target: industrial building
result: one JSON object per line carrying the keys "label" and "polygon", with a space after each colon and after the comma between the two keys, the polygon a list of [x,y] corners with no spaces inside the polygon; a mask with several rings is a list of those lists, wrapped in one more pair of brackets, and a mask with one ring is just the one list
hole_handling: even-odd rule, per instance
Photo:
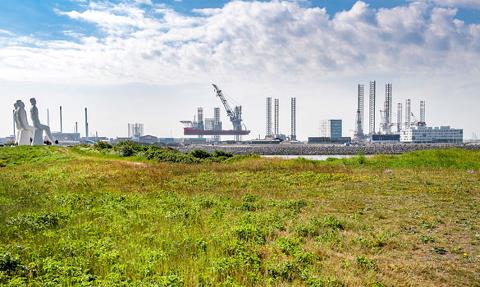
{"label": "industrial building", "polygon": [[128,138],[135,139],[137,139],[144,135],[144,124],[138,123],[134,123],[130,124],[129,122],[128,127]]}
{"label": "industrial building", "polygon": [[352,141],[350,137],[343,137],[342,126],[342,120],[338,119],[329,119],[320,121],[320,137],[308,137],[308,144],[348,144]]}
{"label": "industrial building", "polygon": [[[425,101],[420,100],[418,119],[412,111],[412,103],[411,99],[406,99],[404,104],[397,102],[396,117],[396,123],[393,122],[393,87],[392,83],[385,83],[385,100],[382,109],[380,109],[381,120],[380,127],[380,132],[376,132],[376,115],[375,111],[376,101],[376,81],[369,81],[369,91],[368,140],[373,143],[400,142],[426,142],[433,143],[437,142],[448,143],[456,143],[463,142],[463,131],[458,129],[452,129],[448,127],[427,128],[425,108]],[[363,84],[358,84],[357,89],[357,104],[354,136],[355,142],[362,142],[367,139],[364,130],[364,106],[365,88]],[[339,137],[339,124],[334,128],[335,123],[324,121],[321,124],[320,133],[322,138],[335,137]],[[336,128],[337,133],[333,132]],[[391,130],[396,127],[395,131]]]}
{"label": "industrial building", "polygon": [[374,143],[396,143],[400,142],[400,135],[398,134],[375,134],[371,136],[371,142]]}
{"label": "industrial building", "polygon": [[332,138],[333,139],[341,138],[342,136],[342,120],[338,119],[331,119],[327,120],[322,120],[320,123],[320,137]]}
{"label": "industrial building", "polygon": [[458,144],[463,143],[463,129],[454,129],[448,126],[435,127],[417,126],[411,126],[411,127],[403,129],[400,134],[400,141],[406,143],[449,143]]}
{"label": "industrial building", "polygon": [[[273,115],[272,112],[272,98],[267,96],[266,101],[266,123],[265,140],[278,140],[283,141],[285,140],[296,141],[296,100],[295,96],[290,99],[290,120],[291,124],[290,129],[290,136],[288,137],[280,131],[280,100],[276,98],[273,101]],[[273,116],[273,122],[271,121]]]}
{"label": "industrial building", "polygon": [[220,108],[214,108],[214,116],[213,121],[209,120],[209,125],[207,130],[206,126],[206,122],[204,122],[203,112],[203,108],[199,107],[197,110],[197,115],[195,121],[181,121],[184,125],[184,135],[196,135],[201,138],[206,135],[212,135],[214,140],[219,140],[221,135],[233,135],[236,142],[241,141],[241,136],[250,134],[243,123],[242,114],[242,106],[236,106],[232,109],[226,99],[221,90],[214,84],[212,84],[215,92],[221,101],[233,126],[233,130],[223,130],[221,121],[220,120]]}

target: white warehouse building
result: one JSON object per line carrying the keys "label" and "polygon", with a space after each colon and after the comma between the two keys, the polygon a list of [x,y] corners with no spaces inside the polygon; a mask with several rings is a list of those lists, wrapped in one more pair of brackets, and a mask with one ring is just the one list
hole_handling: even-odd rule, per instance
{"label": "white warehouse building", "polygon": [[463,143],[463,129],[454,129],[449,126],[434,127],[418,126],[413,126],[406,129],[401,130],[400,135],[400,141],[406,143]]}

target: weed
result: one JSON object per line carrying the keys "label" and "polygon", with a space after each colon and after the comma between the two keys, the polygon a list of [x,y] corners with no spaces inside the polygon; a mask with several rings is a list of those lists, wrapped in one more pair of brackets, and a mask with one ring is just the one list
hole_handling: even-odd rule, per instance
{"label": "weed", "polygon": [[377,265],[375,261],[366,257],[366,256],[361,255],[363,256],[357,256],[356,258],[356,262],[359,267],[366,270],[377,270]]}
{"label": "weed", "polygon": [[421,238],[421,240],[424,244],[433,243],[435,242],[435,238],[433,236],[429,235],[423,235]]}
{"label": "weed", "polygon": [[433,253],[441,255],[444,255],[448,253],[447,249],[446,249],[443,247],[435,246],[437,247],[433,247],[431,250]]}

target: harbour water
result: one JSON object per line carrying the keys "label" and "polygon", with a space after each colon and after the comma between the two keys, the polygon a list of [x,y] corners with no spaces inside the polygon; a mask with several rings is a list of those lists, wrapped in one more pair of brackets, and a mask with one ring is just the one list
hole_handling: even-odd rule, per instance
{"label": "harbour water", "polygon": [[350,158],[356,156],[354,155],[262,155],[262,157],[269,158],[291,159],[303,158],[305,159],[323,161],[328,159],[329,158],[337,158],[335,159]]}

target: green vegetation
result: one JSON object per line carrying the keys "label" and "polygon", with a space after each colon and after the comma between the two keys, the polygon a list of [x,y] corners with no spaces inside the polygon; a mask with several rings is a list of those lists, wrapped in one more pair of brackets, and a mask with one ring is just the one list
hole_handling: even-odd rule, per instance
{"label": "green vegetation", "polygon": [[0,285],[5,286],[454,286],[478,286],[480,273],[480,152],[456,149],[424,151],[395,156],[358,157],[323,161],[267,159],[253,156],[234,156],[228,153],[195,151],[185,154],[169,149],[125,143],[117,146],[101,144],[71,148],[45,147],[0,147]]}

